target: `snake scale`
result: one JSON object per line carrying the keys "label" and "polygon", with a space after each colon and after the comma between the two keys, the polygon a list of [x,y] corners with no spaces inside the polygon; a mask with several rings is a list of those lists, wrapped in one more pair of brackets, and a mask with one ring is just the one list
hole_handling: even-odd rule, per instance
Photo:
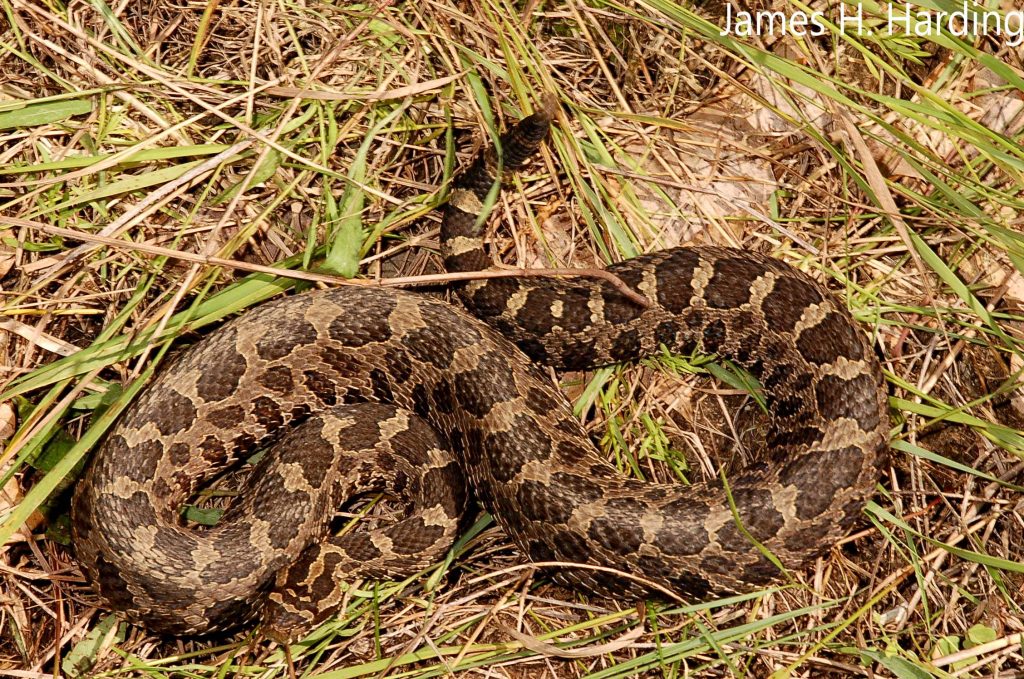
{"label": "snake scale", "polygon": [[[602,280],[507,277],[461,284],[459,295],[471,313],[427,296],[375,287],[344,286],[276,299],[240,316],[188,348],[130,406],[93,456],[72,502],[74,545],[86,572],[104,604],[151,630],[178,635],[226,630],[260,619],[271,638],[294,639],[337,609],[347,579],[406,575],[436,562],[456,536],[469,488],[529,559],[608,566],[686,595],[750,589],[779,579],[780,572],[765,551],[789,568],[801,565],[844,534],[874,487],[888,425],[881,371],[869,343],[842,305],[821,284],[783,262],[747,251],[702,245],[655,252],[607,268],[652,303],[643,308]],[[537,365],[584,369],[657,353],[661,346],[676,351],[695,347],[736,361],[761,380],[769,407],[768,458],[730,475],[728,484],[656,485],[622,476],[601,457],[562,395]],[[528,162],[547,135],[558,106],[546,98],[536,112],[517,123],[457,177],[441,224],[442,253],[449,271],[487,268],[481,212],[498,179]],[[217,526],[200,531],[185,527],[179,509],[203,485],[259,448],[268,448]],[[412,505],[407,517],[387,527],[329,537],[331,512],[354,494],[383,491],[402,496]],[[646,588],[606,571],[566,567],[555,572],[556,579],[596,592],[643,595]]]}

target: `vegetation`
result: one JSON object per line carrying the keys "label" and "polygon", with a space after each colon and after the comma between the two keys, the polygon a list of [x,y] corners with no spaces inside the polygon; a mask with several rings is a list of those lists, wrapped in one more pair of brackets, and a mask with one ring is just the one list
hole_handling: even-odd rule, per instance
{"label": "vegetation", "polygon": [[[721,35],[725,5],[712,0],[693,7],[669,0],[552,0],[357,4],[313,1],[160,3],[0,0],[0,431],[0,676],[234,676],[425,677],[449,675],[578,677],[787,676],[1005,677],[1022,671],[1024,404],[1024,297],[1022,52],[1003,35],[887,34],[884,5],[863,4],[871,34],[849,31],[823,3],[779,2],[775,11],[825,11],[824,36]],[[249,633],[218,639],[165,639],[124,624],[101,610],[79,573],[68,541],[68,492],[88,453],[167,355],[219,322],[278,294],[342,277],[384,280],[439,273],[436,212],[449,178],[480,144],[531,108],[542,92],[555,92],[565,109],[551,144],[492,210],[495,251],[504,264],[529,267],[591,267],[690,241],[731,245],[768,252],[826,281],[872,334],[889,380],[893,452],[859,531],[778,588],[688,605],[603,600],[559,588],[527,563],[484,515],[436,568],[400,583],[355,583],[342,614],[287,650]],[[764,420],[743,375],[704,356],[663,356],[632,366],[559,376],[578,413],[623,473],[678,482],[711,477],[765,451],[757,433]]]}

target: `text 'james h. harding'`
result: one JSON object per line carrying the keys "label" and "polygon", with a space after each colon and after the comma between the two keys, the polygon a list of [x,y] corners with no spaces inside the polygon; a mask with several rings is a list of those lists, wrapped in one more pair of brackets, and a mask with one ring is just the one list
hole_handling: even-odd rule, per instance
{"label": "text 'james h. harding'", "polygon": [[827,14],[821,11],[808,12],[752,11],[738,9],[726,3],[725,25],[720,32],[721,36],[731,35],[739,37],[789,35],[800,37],[825,35],[833,25],[833,30],[861,35],[911,35],[921,37],[937,36],[943,33],[962,38],[986,35],[999,39],[1014,48],[1024,42],[1024,10],[1006,10],[971,9],[966,0],[954,11],[940,11],[920,8],[908,3],[889,3],[879,6],[881,13],[867,13],[861,3],[851,4],[839,3],[835,9]]}

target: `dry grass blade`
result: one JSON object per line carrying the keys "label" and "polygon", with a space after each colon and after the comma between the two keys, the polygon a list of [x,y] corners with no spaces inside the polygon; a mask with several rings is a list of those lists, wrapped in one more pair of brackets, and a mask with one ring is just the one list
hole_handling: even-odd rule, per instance
{"label": "dry grass blade", "polygon": [[643,627],[636,627],[615,640],[601,644],[596,644],[580,650],[566,649],[521,633],[507,626],[499,626],[502,631],[521,643],[529,650],[542,655],[564,658],[582,658],[593,657],[615,652],[627,648],[645,633]]}

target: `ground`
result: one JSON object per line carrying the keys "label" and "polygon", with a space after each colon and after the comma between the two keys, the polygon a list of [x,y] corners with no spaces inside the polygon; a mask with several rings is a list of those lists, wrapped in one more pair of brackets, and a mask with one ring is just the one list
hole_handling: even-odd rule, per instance
{"label": "ground", "polygon": [[[461,674],[495,677],[745,676],[1022,677],[1024,403],[1024,297],[1022,52],[1006,29],[966,36],[889,34],[864,5],[871,34],[839,29],[825,3],[758,5],[759,10],[824,12],[822,35],[720,33],[731,7],[718,2],[555,0],[357,4],[316,2],[94,3],[0,0],[0,440],[0,676],[431,676]],[[686,605],[600,599],[559,588],[530,566],[484,514],[469,528],[445,562],[402,583],[363,583],[336,619],[288,650],[247,633],[211,639],[164,639],[109,617],[82,579],[68,536],[68,499],[84,460],[137,387],[173,353],[231,316],[300,284],[264,273],[271,265],[329,280],[351,275],[387,281],[438,273],[437,211],[449,179],[492,134],[529,111],[546,91],[556,94],[563,112],[543,154],[497,202],[490,219],[496,263],[521,267],[594,267],[678,244],[715,243],[764,252],[809,272],[832,288],[873,340],[886,374],[892,421],[891,453],[856,532],[776,588]],[[583,374],[554,375],[601,447],[624,472],[659,480],[716,478],[760,453],[764,417],[733,369],[706,356],[666,356]],[[446,295],[436,276],[423,294]]]}

